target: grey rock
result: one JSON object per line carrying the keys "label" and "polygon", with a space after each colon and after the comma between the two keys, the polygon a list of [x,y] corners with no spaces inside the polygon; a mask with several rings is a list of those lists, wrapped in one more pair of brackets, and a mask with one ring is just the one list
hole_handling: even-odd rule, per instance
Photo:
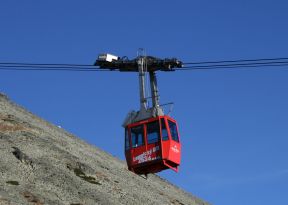
{"label": "grey rock", "polygon": [[146,204],[199,205],[204,205],[209,204],[182,190],[156,175],[152,174],[146,179],[131,172],[127,168],[126,163],[116,158],[94,146],[90,145],[73,135],[63,129],[53,125],[29,112],[23,108],[10,101],[7,96],[0,94],[0,205],[9,205],[40,205],[49,204],[53,205],[57,204],[62,205],[87,205],[105,204],[129,205]]}

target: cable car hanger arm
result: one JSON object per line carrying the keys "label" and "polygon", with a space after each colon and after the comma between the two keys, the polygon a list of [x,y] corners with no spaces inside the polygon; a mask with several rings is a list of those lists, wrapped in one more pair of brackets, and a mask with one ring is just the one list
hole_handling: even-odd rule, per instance
{"label": "cable car hanger arm", "polygon": [[144,70],[148,72],[161,71],[175,71],[176,68],[182,68],[183,64],[183,63],[175,58],[166,58],[162,59],[150,56],[138,56],[137,58],[130,60],[126,57],[121,58],[117,56],[110,54],[99,54],[98,58],[94,64],[94,66],[99,66],[101,70],[102,69],[117,70],[124,72],[139,72],[138,63],[139,59],[144,58],[145,60],[145,66],[148,70]]}

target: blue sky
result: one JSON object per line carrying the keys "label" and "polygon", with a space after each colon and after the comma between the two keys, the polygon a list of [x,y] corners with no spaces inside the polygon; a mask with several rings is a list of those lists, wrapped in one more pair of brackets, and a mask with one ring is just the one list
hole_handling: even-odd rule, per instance
{"label": "blue sky", "polygon": [[[0,8],[0,62],[59,63],[93,64],[99,53],[107,52],[122,56],[135,57],[138,48],[145,48],[149,55],[161,57],[177,57],[184,62],[288,57],[287,0],[261,0],[177,1],[115,1],[66,1],[10,1],[2,2]],[[181,137],[183,148],[182,163],[178,175],[169,170],[159,174],[184,189],[216,205],[271,204],[287,204],[288,176],[287,158],[288,154],[288,93],[288,67],[255,69],[188,71],[168,73],[158,73],[161,103],[172,102],[176,103],[172,115],[179,123]],[[124,160],[123,148],[124,132],[121,125],[128,111],[139,108],[137,73],[101,72],[56,72],[0,71],[0,91],[6,93],[13,100],[45,119],[68,130],[85,140]]]}

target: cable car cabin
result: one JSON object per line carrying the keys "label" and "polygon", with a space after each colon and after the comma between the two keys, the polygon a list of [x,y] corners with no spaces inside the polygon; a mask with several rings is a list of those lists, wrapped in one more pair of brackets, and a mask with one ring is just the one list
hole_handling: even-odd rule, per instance
{"label": "cable car cabin", "polygon": [[178,131],[177,122],[169,116],[164,115],[137,122],[132,124],[128,124],[125,129],[125,155],[129,170],[137,174],[142,174],[155,173],[169,168],[177,172],[180,164],[181,154],[181,146],[179,138]]}

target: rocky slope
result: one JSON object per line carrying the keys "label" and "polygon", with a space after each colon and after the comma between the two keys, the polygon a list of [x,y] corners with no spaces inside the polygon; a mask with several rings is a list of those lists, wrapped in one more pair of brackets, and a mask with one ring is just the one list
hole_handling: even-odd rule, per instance
{"label": "rocky slope", "polygon": [[48,204],[83,205],[89,204],[93,205],[98,204],[125,204],[129,205],[142,204],[203,205],[208,204],[201,200],[187,193],[166,181],[155,175],[151,175],[147,180],[128,171],[125,162],[122,161],[101,150],[82,141],[76,137],[62,129],[52,125],[13,103],[4,95],[0,93],[0,204],[30,204],[39,205]]}

